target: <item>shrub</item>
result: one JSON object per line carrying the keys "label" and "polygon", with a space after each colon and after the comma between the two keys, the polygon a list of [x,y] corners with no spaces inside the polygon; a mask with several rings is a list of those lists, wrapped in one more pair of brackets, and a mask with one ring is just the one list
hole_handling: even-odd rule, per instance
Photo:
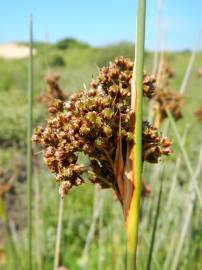
{"label": "shrub", "polygon": [[70,38],[65,38],[67,39],[60,40],[60,41],[56,43],[56,47],[59,49],[63,50],[71,48],[87,48],[91,47],[87,44],[82,42],[77,41],[76,39]]}
{"label": "shrub", "polygon": [[61,66],[65,66],[65,62],[62,56],[58,55],[54,55],[51,59],[49,64],[50,64],[51,67],[59,66],[63,67]]}

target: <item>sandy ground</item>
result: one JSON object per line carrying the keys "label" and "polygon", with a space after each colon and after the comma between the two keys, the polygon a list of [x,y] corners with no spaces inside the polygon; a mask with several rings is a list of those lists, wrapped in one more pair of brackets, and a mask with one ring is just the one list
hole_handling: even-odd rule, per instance
{"label": "sandy ground", "polygon": [[[29,47],[24,45],[20,45],[16,43],[8,43],[6,44],[0,44],[0,58],[9,59],[18,59],[27,58],[29,54]],[[36,49],[33,49],[33,53],[36,54]]]}

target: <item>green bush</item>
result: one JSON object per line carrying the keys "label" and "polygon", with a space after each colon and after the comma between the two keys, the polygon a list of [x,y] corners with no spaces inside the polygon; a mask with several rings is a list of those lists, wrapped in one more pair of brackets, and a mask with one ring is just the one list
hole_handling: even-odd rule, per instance
{"label": "green bush", "polygon": [[51,67],[55,67],[58,66],[62,67],[65,66],[65,62],[62,56],[58,55],[54,55],[50,60],[50,63],[49,63]]}
{"label": "green bush", "polygon": [[80,42],[75,39],[71,38],[68,38],[61,40],[56,43],[56,47],[59,49],[63,50],[71,48],[86,48],[91,47],[87,44],[82,42]]}

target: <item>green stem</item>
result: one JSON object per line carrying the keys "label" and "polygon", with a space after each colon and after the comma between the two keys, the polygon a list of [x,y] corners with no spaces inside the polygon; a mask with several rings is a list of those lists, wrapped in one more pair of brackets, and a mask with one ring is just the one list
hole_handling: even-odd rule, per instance
{"label": "green stem", "polygon": [[54,270],[57,270],[59,266],[60,256],[61,243],[62,231],[63,220],[64,204],[64,199],[62,198],[60,198],[59,208],[58,219],[57,227],[56,244],[55,248],[54,263]]}
{"label": "green stem", "polygon": [[138,9],[137,22],[136,39],[135,58],[135,62],[131,93],[132,91],[131,100],[131,109],[132,113],[135,113],[134,146],[132,150],[133,156],[133,176],[134,190],[126,222],[127,246],[127,270],[132,270],[136,269],[136,257],[138,238],[138,231],[139,215],[140,207],[141,187],[142,165],[142,109],[143,87],[143,78],[144,56],[145,25],[146,5],[146,0],[138,0]]}
{"label": "green stem", "polygon": [[33,45],[32,30],[32,16],[30,16],[30,37],[29,49],[30,51],[29,56],[29,60],[28,81],[28,113],[27,134],[27,182],[28,202],[28,253],[28,270],[32,270],[32,144],[31,140],[32,134],[32,104],[33,96],[32,98],[33,88],[33,60],[32,49]]}
{"label": "green stem", "polygon": [[[152,233],[151,242],[150,246],[148,259],[147,264],[147,270],[150,270],[151,269],[152,259],[153,252],[155,239],[156,232],[158,221],[160,210],[161,199],[162,195],[163,183],[163,171],[162,173],[160,187],[159,191],[157,204],[155,217],[153,229]],[[164,171],[164,168],[163,169]]]}
{"label": "green stem", "polygon": [[194,173],[190,178],[190,182],[188,192],[189,196],[185,206],[185,209],[183,215],[182,221],[182,225],[180,229],[180,234],[179,236],[175,253],[174,258],[172,258],[172,264],[170,268],[171,270],[175,270],[179,269],[179,264],[181,255],[184,245],[184,244],[187,239],[188,231],[190,223],[192,219],[193,210],[196,198],[196,192],[194,189],[194,185],[197,180],[198,182],[199,177],[201,173],[202,163],[202,146],[201,144],[198,161],[195,171],[194,169]]}
{"label": "green stem", "polygon": [[0,221],[4,221],[2,222],[4,223],[7,235],[8,244],[11,251],[10,257],[11,256],[10,260],[12,263],[12,267],[13,265],[14,269],[21,269],[21,265],[19,260],[19,256],[18,255],[16,246],[12,235],[12,231],[11,231],[9,223],[9,219],[6,207],[4,201],[3,197],[0,196]]}
{"label": "green stem", "polygon": [[162,18],[161,20],[162,16],[162,2],[163,2],[162,0],[158,0],[158,6],[157,23],[157,30],[156,47],[156,51],[154,52],[154,56],[153,67],[152,74],[156,75],[158,66],[159,56],[159,52],[161,48],[160,49],[161,39],[161,28]]}
{"label": "green stem", "polygon": [[[190,175],[191,178],[194,174],[194,171],[191,164],[190,160],[184,146],[182,142],[182,140],[176,125],[171,113],[167,110],[166,112],[168,116],[170,122],[174,132],[177,140],[185,162]],[[198,184],[195,180],[194,184],[194,188],[196,192],[199,202],[201,209],[202,207],[202,197],[200,189],[198,186]]]}
{"label": "green stem", "polygon": [[192,52],[191,55],[186,71],[181,85],[180,90],[179,90],[181,94],[185,94],[185,93],[189,79],[192,71],[194,62],[196,57],[197,52],[200,46],[201,39],[202,35],[202,31],[200,31],[197,40],[195,47]]}
{"label": "green stem", "polygon": [[41,169],[36,167],[35,170],[34,185],[35,183],[34,195],[35,193],[34,207],[35,213],[34,217],[35,227],[35,236],[36,244],[35,248],[36,252],[36,260],[37,270],[41,270],[43,269],[42,262],[42,257],[41,239],[41,226],[42,224],[41,213],[43,209],[42,209],[40,193],[40,179],[39,181],[40,176],[40,172],[38,171]]}

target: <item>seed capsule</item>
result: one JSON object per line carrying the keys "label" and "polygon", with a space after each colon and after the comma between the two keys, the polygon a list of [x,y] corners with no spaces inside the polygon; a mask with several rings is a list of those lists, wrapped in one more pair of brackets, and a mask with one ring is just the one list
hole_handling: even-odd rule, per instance
{"label": "seed capsule", "polygon": [[90,122],[94,124],[95,122],[96,124],[96,119],[97,115],[96,112],[88,112],[86,115],[86,117]]}
{"label": "seed capsule", "polygon": [[108,126],[104,126],[103,130],[107,137],[111,137],[113,133],[112,129]]}
{"label": "seed capsule", "polygon": [[81,135],[85,135],[89,134],[90,130],[90,128],[85,125],[84,125],[80,127],[80,131],[79,129]]}
{"label": "seed capsule", "polygon": [[112,118],[113,114],[113,110],[109,108],[105,108],[102,112],[102,114],[104,117],[105,118],[108,120],[110,120]]}

